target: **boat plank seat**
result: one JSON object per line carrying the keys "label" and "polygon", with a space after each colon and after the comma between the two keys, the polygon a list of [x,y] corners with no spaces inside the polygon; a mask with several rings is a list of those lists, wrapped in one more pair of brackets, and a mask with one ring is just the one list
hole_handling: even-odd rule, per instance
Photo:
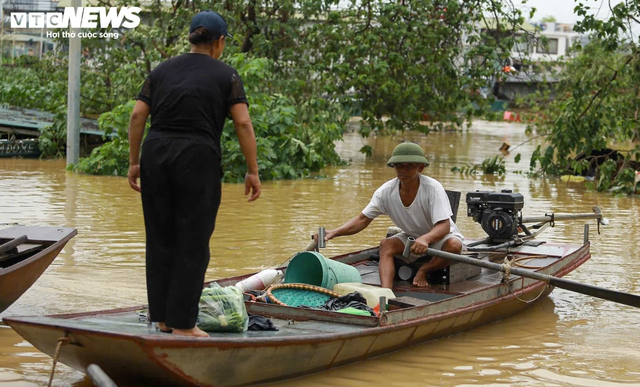
{"label": "boat plank seat", "polygon": [[[447,285],[463,281],[480,274],[480,267],[461,263],[453,261],[448,267],[429,273],[427,278],[428,282],[436,284],[443,284]],[[456,223],[461,197],[461,192],[457,191],[445,190],[451,207],[452,213],[451,220]],[[422,265],[429,262],[432,257],[428,255],[424,255],[407,266],[411,267],[414,274]],[[396,257],[395,261],[395,265],[397,269],[402,266],[407,265],[404,261]],[[387,233],[387,237],[394,234]],[[397,228],[393,231],[402,231]]]}
{"label": "boat plank seat", "polygon": [[0,254],[5,253],[12,252],[10,251],[15,250],[17,246],[26,242],[28,239],[26,235],[23,235],[16,238],[14,238],[6,242],[1,243],[0,246]]}
{"label": "boat plank seat", "polygon": [[2,262],[10,259],[19,257],[27,255],[40,250],[43,248],[43,244],[33,243],[22,243],[17,245],[11,249],[7,250],[3,253],[0,253],[0,262]]}

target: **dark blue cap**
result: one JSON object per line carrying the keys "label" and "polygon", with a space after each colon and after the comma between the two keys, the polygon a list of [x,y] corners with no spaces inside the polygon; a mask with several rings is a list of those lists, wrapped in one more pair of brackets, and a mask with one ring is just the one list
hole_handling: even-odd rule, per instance
{"label": "dark blue cap", "polygon": [[233,37],[227,30],[227,23],[221,15],[213,11],[207,10],[199,13],[192,18],[190,28],[190,33],[194,32],[198,28],[203,27],[207,29],[215,41],[217,39],[221,36]]}

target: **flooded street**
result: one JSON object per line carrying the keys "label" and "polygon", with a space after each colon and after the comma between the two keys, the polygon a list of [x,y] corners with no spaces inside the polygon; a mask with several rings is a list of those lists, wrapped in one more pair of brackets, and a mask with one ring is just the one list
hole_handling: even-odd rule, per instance
{"label": "flooded street", "polygon": [[[524,216],[536,216],[548,213],[587,213],[597,204],[611,223],[598,236],[595,221],[588,221],[591,226],[592,258],[566,277],[572,280],[640,295],[640,199],[587,191],[583,183],[530,179],[517,171],[527,172],[530,156],[538,142],[527,142],[506,158],[506,177],[466,176],[449,170],[453,167],[481,163],[485,158],[495,156],[506,138],[514,147],[528,139],[521,124],[476,122],[470,130],[459,132],[409,133],[363,140],[356,134],[349,134],[338,146],[340,155],[351,164],[323,170],[320,178],[295,181],[263,182],[263,194],[256,203],[247,203],[242,184],[224,184],[221,208],[211,243],[211,259],[206,279],[234,276],[280,265],[307,244],[310,233],[320,227],[335,228],[364,209],[376,188],[396,175],[385,163],[393,149],[403,138],[421,144],[431,164],[423,173],[438,179],[446,189],[463,192],[457,224],[467,238],[485,237],[482,228],[466,216],[465,193],[476,189],[489,190],[511,189],[525,196]],[[408,348],[400,352],[294,380],[271,384],[278,387],[311,386],[353,387],[388,386],[640,386],[640,310],[556,288],[550,296],[517,316],[454,336]],[[79,231],[38,281],[0,317],[80,312],[146,304],[144,268],[144,228],[139,194],[129,188],[126,178],[79,175],[65,171],[65,160],[46,161],[19,159],[0,159],[0,224],[12,224],[74,227]],[[0,324],[0,387],[47,386],[53,361],[7,327]],[[377,244],[392,222],[384,216],[358,235],[331,240],[321,252],[327,257]],[[544,231],[539,240],[581,243],[584,221],[566,221]],[[53,381],[54,386],[92,387],[92,383],[81,373],[59,363]],[[374,148],[374,158],[367,159],[357,151],[366,143]],[[514,163],[516,153],[522,153],[522,163]]]}

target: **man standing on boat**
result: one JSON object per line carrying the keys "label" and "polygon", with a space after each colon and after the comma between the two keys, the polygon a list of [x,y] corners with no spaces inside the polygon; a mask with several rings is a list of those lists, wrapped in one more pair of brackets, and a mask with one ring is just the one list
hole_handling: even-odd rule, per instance
{"label": "man standing on boat", "polygon": [[[130,152],[129,185],[141,193],[146,235],[146,274],[150,316],[161,331],[180,335],[208,337],[207,333],[196,327],[199,309],[198,305],[210,256],[209,244],[221,199],[221,152],[220,139],[227,115],[232,119],[241,149],[246,160],[245,195],[250,194],[249,201],[258,200],[261,190],[256,152],[256,140],[248,109],[248,102],[242,81],[236,70],[219,60],[225,47],[225,40],[229,35],[226,21],[215,11],[203,11],[193,17],[189,32],[190,52],[167,60],[158,65],[147,77],[131,115],[129,132]],[[140,150],[146,119],[151,114],[151,126],[145,139],[142,156]]]}
{"label": "man standing on boat", "polygon": [[[397,177],[385,183],[376,190],[369,204],[361,213],[338,228],[326,232],[325,237],[327,241],[335,237],[355,234],[363,230],[379,215],[388,215],[396,226],[402,229],[402,232],[382,240],[380,244],[380,260],[379,269],[382,287],[392,289],[395,272],[394,256],[400,258],[409,237],[415,238],[410,257],[402,259],[409,263],[414,261],[425,254],[428,248],[459,254],[463,248],[462,236],[455,224],[451,219],[452,213],[448,197],[443,187],[437,180],[421,174],[425,166],[429,165],[422,148],[415,143],[405,142],[395,147],[392,156],[386,164],[395,169]],[[414,277],[413,284],[420,287],[429,286],[426,277],[427,273],[447,267],[451,262],[439,257],[432,257],[429,262],[421,266]]]}

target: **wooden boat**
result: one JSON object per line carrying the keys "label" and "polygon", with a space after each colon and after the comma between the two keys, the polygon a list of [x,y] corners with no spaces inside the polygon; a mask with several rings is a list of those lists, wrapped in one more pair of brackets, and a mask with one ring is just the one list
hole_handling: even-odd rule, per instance
{"label": "wooden boat", "polygon": [[15,226],[0,230],[0,312],[4,311],[32,286],[57,256],[69,240],[77,234],[76,230],[71,228],[44,227],[38,226]]}
{"label": "wooden boat", "polygon": [[[159,332],[137,313],[146,306],[86,313],[29,317],[8,317],[3,320],[41,351],[53,357],[59,344],[58,361],[83,372],[92,364],[98,364],[115,382],[141,380],[145,385],[180,386],[245,386],[280,380],[324,370],[402,349],[412,345],[471,329],[480,325],[506,318],[527,308],[554,289],[544,282],[515,275],[504,280],[501,273],[483,268],[478,274],[455,283],[432,284],[426,288],[416,288],[409,282],[396,279],[394,290],[397,299],[389,301],[389,310],[376,317],[362,316],[257,302],[245,302],[249,314],[268,316],[277,327],[279,331],[247,331],[243,333],[211,333],[209,338],[188,338]],[[584,243],[576,245],[545,243],[537,240],[513,246],[508,250],[478,252],[476,258],[488,262],[502,262],[507,257],[536,268],[535,272],[561,277],[571,272],[590,258],[590,245],[586,236]],[[339,256],[333,259],[357,267],[365,284],[379,285],[378,268],[375,264],[376,247]],[[232,285],[250,275],[216,280],[220,286]]]}

